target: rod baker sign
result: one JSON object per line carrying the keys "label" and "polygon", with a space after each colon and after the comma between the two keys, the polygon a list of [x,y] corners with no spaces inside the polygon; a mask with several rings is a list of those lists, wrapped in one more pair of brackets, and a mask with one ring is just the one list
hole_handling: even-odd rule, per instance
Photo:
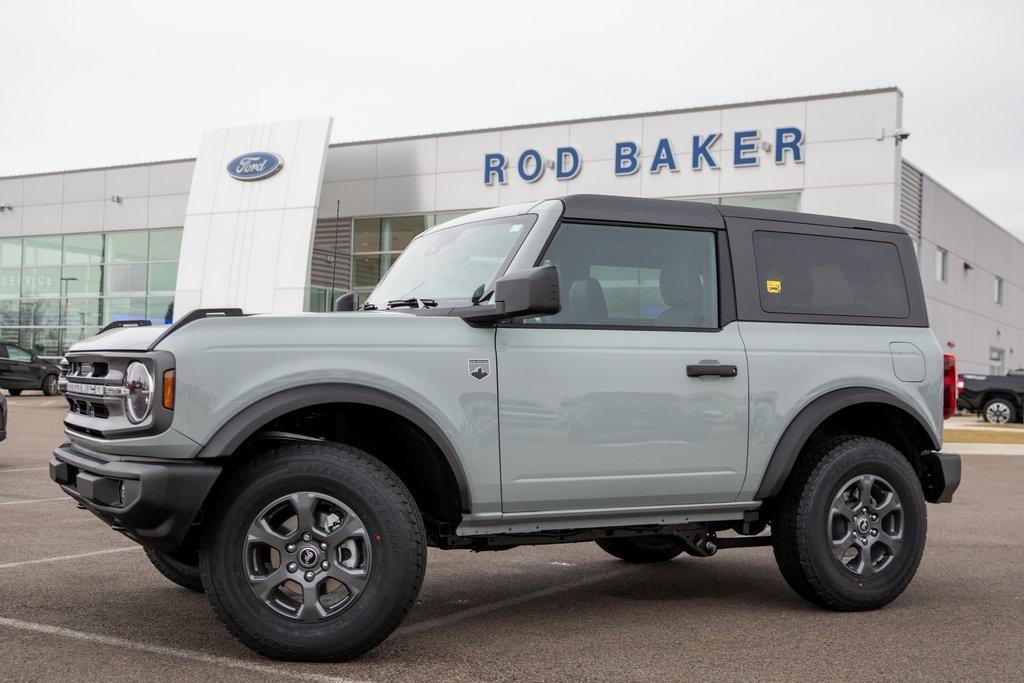
{"label": "rod baker sign", "polygon": [[[642,170],[654,174],[664,171],[676,172],[688,162],[690,170],[718,169],[724,157],[735,167],[755,167],[760,165],[762,150],[778,165],[803,162],[803,131],[796,127],[778,127],[770,134],[763,135],[757,128],[732,132],[732,151],[721,151],[722,134],[716,132],[693,135],[687,142],[688,155],[677,150],[678,140],[665,137],[658,140],[650,154],[648,161],[639,143],[628,140],[613,143],[611,151],[615,176],[634,175]],[[582,169],[583,161],[578,150],[570,145],[555,148],[553,156],[547,158],[534,148],[527,148],[515,156],[509,157],[503,152],[485,153],[483,172],[485,185],[506,184],[514,172],[523,182],[532,183],[541,179],[547,170],[554,173],[556,180],[566,181],[578,176]]]}

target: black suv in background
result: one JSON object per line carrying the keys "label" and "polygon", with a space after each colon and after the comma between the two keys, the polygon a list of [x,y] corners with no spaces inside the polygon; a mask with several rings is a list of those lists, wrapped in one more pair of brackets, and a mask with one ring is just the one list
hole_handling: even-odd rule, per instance
{"label": "black suv in background", "polygon": [[59,368],[56,364],[42,359],[24,348],[10,343],[0,343],[0,388],[8,390],[12,396],[18,396],[24,390],[40,390],[47,396],[57,395],[58,389]]}

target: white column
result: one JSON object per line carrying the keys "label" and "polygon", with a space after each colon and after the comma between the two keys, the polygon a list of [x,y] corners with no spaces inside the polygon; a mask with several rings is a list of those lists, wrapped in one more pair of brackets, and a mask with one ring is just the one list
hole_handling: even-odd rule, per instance
{"label": "white column", "polygon": [[[182,239],[180,263],[176,282],[175,319],[199,307],[240,307],[247,313],[302,312],[309,278],[314,231],[332,119],[323,117],[206,131],[203,135],[193,174]],[[272,152],[282,159],[281,171],[261,180],[238,181],[226,172],[229,161],[250,152]]]}

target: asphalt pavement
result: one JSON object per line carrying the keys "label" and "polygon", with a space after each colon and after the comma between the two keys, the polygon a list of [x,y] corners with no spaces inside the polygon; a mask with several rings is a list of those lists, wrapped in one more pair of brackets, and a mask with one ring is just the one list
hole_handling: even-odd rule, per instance
{"label": "asphalt pavement", "polygon": [[356,662],[332,664],[280,663],[251,653],[222,629],[204,597],[171,584],[154,570],[136,546],[69,501],[49,479],[46,468],[51,448],[62,439],[63,399],[28,395],[10,399],[9,438],[0,445],[0,677],[5,680],[281,680],[680,680],[693,678],[779,680],[1021,680],[1024,675],[1024,537],[1024,454],[994,443],[965,450],[963,483],[952,505],[929,506],[928,545],[918,575],[903,596],[882,611],[853,614],[828,613],[803,602],[784,584],[768,548],[726,550],[707,560],[685,557],[655,566],[628,566],[590,544],[537,547],[490,553],[431,550],[422,594],[403,626],[382,645]]}

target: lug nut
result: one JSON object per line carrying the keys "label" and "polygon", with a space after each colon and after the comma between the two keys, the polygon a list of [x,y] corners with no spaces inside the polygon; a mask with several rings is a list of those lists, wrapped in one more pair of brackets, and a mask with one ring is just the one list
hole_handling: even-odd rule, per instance
{"label": "lug nut", "polygon": [[878,534],[878,530],[876,529],[872,529],[871,531],[871,535],[873,536],[877,536]]}
{"label": "lug nut", "polygon": [[286,547],[286,551],[289,553],[294,553],[297,547],[293,544],[288,544]]}
{"label": "lug nut", "polygon": [[311,540],[311,535],[308,533],[304,533],[302,536],[302,540],[308,542]]}
{"label": "lug nut", "polygon": [[323,541],[320,545],[321,550],[323,551],[327,551],[328,549],[328,544],[324,542]]}
{"label": "lug nut", "polygon": [[321,563],[321,568],[325,570],[329,569],[330,565],[329,561],[325,560]]}
{"label": "lug nut", "polygon": [[871,520],[877,520],[878,517],[877,514],[872,514],[871,516]]}
{"label": "lug nut", "polygon": [[297,564],[293,562],[287,565],[287,569],[290,573],[294,573],[297,569]]}
{"label": "lug nut", "polygon": [[305,573],[304,577],[306,581],[312,581],[314,577],[314,573],[311,571],[309,571]]}

